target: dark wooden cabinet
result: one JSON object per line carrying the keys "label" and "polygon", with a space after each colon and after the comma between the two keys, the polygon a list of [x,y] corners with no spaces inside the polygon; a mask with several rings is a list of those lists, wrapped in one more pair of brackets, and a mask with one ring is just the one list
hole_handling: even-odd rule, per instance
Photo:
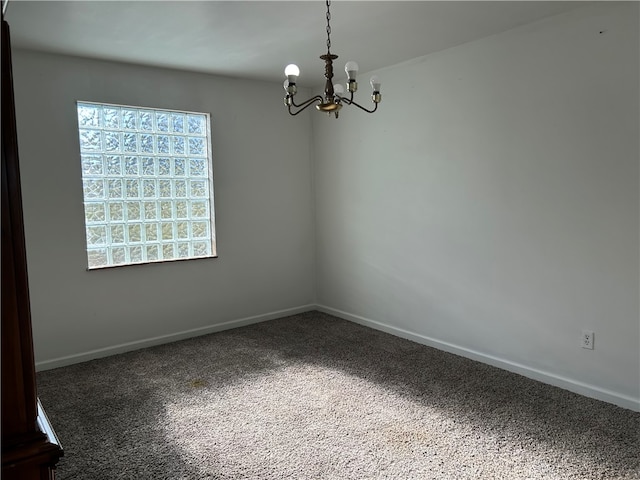
{"label": "dark wooden cabinet", "polygon": [[1,93],[2,127],[2,243],[1,247],[2,295],[1,345],[2,399],[2,480],[54,479],[55,467],[62,454],[62,449],[37,399],[29,296],[17,142],[9,28],[3,14],[2,23]]}

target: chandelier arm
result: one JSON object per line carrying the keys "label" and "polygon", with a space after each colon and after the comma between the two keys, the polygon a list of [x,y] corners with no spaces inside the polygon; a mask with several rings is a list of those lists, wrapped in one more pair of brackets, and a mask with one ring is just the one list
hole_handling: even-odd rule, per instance
{"label": "chandelier arm", "polygon": [[292,107],[290,104],[288,107],[288,113],[292,116],[298,115],[299,113],[303,111],[306,107],[298,110],[299,111],[293,112],[291,111]]}
{"label": "chandelier arm", "polygon": [[296,104],[293,99],[293,95],[291,98],[292,104],[293,106],[298,108],[302,107],[302,109],[306,108],[310,105],[315,101],[319,101],[321,102],[323,101],[323,97],[319,95],[317,95],[305,101],[300,104]]}
{"label": "chandelier arm", "polygon": [[378,106],[378,103],[374,102],[374,109],[370,110],[362,106],[357,103],[352,99],[348,99],[344,97],[339,97],[345,104],[349,105],[353,105],[368,113],[373,113],[377,110]]}
{"label": "chandelier arm", "polygon": [[[320,100],[320,101],[324,100],[320,96],[316,96],[298,105],[294,104],[290,105],[288,105],[288,110],[289,114],[293,116],[298,115],[298,114],[306,109],[314,103],[314,101]],[[296,112],[292,112],[292,106],[299,108]]]}

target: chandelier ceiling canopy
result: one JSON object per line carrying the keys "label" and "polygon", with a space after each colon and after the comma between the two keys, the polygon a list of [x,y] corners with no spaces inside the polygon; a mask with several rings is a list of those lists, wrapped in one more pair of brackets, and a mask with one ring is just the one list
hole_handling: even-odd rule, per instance
{"label": "chandelier ceiling canopy", "polygon": [[347,82],[346,86],[348,93],[346,97],[344,87],[340,84],[334,86],[332,80],[333,76],[333,61],[339,57],[330,52],[331,44],[331,27],[330,23],[331,17],[330,10],[331,0],[326,0],[327,40],[327,53],[318,57],[325,61],[325,87],[323,95],[317,95],[298,104],[294,100],[297,90],[296,84],[297,78],[300,74],[300,68],[292,63],[285,68],[285,74],[287,78],[284,83],[285,94],[284,103],[291,115],[296,115],[310,106],[314,104],[318,111],[334,114],[338,119],[339,110],[345,105],[353,105],[368,113],[372,113],[376,111],[381,99],[379,78],[375,75],[371,78],[370,83],[373,90],[371,98],[374,105],[372,109],[368,109],[360,105],[353,100],[354,94],[357,90],[356,75],[358,71],[358,64],[353,61],[348,61],[345,66],[345,71],[347,75]]}

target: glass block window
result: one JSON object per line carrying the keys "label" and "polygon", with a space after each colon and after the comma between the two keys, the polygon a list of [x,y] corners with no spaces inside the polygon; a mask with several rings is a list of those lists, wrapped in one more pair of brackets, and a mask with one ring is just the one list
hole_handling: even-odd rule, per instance
{"label": "glass block window", "polygon": [[210,118],[208,114],[94,103],[78,102],[77,107],[84,204],[88,268],[93,269],[113,266],[168,261],[216,256],[214,220]]}

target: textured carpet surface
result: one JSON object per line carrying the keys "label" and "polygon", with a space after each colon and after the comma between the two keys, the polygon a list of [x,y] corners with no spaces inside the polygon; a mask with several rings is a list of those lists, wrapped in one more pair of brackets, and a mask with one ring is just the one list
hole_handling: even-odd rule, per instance
{"label": "textured carpet surface", "polygon": [[37,378],[39,395],[66,451],[58,470],[59,480],[144,479],[497,479],[640,479],[640,414],[590,399],[479,363],[316,312],[304,314],[39,373]]}

